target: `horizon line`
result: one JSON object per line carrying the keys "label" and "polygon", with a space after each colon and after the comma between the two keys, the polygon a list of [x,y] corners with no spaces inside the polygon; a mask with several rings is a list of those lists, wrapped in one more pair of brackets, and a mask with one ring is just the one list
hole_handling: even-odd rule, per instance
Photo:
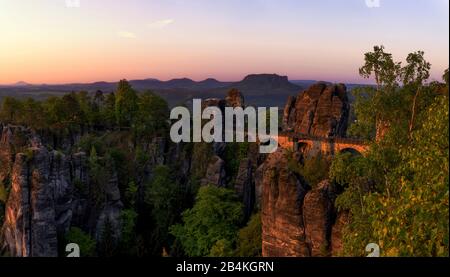
{"label": "horizon line", "polygon": [[[287,75],[280,74],[274,73],[252,73],[246,75],[239,80],[223,80],[213,77],[209,77],[200,79],[187,77],[161,78],[148,77],[142,78],[119,78],[115,80],[82,81],[62,82],[48,82],[36,83],[28,82],[24,80],[20,80],[16,82],[12,83],[0,83],[0,86],[7,87],[18,87],[21,83],[25,86],[45,86],[68,85],[82,85],[100,83],[116,83],[122,80],[133,81],[137,81],[152,80],[162,82],[168,82],[176,80],[181,80],[186,79],[195,82],[201,82],[209,80],[214,80],[223,83],[235,83],[243,81],[247,77],[253,75],[277,75],[281,77],[287,77],[289,82],[301,81],[320,82],[325,82],[339,84],[339,83],[346,84],[353,84],[376,85],[373,81],[371,83],[369,78],[368,81],[370,82],[345,81],[341,81],[335,80],[331,81],[324,79],[313,79],[309,78],[305,79],[297,78],[291,78]],[[434,79],[430,78],[431,81],[435,81]]]}

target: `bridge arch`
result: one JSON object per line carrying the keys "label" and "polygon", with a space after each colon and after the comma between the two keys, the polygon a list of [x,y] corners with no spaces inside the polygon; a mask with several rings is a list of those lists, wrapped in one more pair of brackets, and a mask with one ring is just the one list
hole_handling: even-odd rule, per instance
{"label": "bridge arch", "polygon": [[311,149],[312,145],[311,143],[304,141],[296,141],[298,142],[294,142],[294,151],[299,152],[300,152],[304,153],[310,149]]}
{"label": "bridge arch", "polygon": [[308,155],[315,155],[322,153],[329,155],[334,155],[338,153],[345,152],[349,152],[353,154],[360,155],[365,155],[369,149],[369,145],[361,140],[349,138],[327,138],[308,136],[307,135],[287,133],[288,134],[280,134],[277,139],[279,147],[286,149],[290,149],[294,151],[299,152],[308,153]]}
{"label": "bridge arch", "polygon": [[340,155],[342,153],[349,153],[353,155],[354,156],[362,156],[362,153],[356,149],[355,148],[347,147],[348,148],[344,148],[339,151]]}

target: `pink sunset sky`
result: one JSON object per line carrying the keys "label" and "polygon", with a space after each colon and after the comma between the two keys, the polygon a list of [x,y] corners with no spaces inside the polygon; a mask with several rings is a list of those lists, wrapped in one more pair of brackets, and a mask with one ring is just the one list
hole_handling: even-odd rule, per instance
{"label": "pink sunset sky", "polygon": [[371,50],[374,45],[382,44],[399,61],[403,61],[408,53],[419,50],[425,51],[426,57],[433,65],[431,79],[439,80],[444,70],[448,68],[449,52],[449,25],[448,0],[379,0],[379,7],[368,8],[365,0],[303,0],[149,0],[120,1],[116,0],[80,0],[80,7],[68,7],[65,0],[0,0],[0,31],[2,35],[0,46],[0,84],[9,84],[21,81],[37,84],[106,81],[116,81],[123,78],[131,79],[156,78],[164,80],[185,77],[200,80],[212,77],[224,81],[239,80],[250,73],[275,73],[289,76],[290,80],[303,79],[323,80],[339,82],[371,82],[358,76],[358,68],[363,64],[363,54]]}

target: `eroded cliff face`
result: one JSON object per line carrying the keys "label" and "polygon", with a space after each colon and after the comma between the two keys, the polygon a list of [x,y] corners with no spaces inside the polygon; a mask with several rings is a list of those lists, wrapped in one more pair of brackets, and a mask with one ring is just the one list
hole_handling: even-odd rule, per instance
{"label": "eroded cliff face", "polygon": [[[280,149],[275,153],[270,155],[264,164],[256,171],[256,201],[262,212],[263,242],[263,256],[276,257],[336,256],[342,249],[342,231],[348,219],[346,215],[337,212],[334,204],[339,192],[335,184],[325,180],[312,188],[306,183],[304,179],[293,171],[289,165],[293,163],[300,163],[303,158],[311,154],[306,152],[291,153],[287,150]],[[283,115],[283,130],[301,134],[324,138],[333,137],[345,137],[346,133],[350,109],[346,88],[343,84],[334,85],[323,83],[316,83],[296,97],[289,97]]]}
{"label": "eroded cliff face", "polygon": [[[334,204],[337,195],[335,186],[327,180],[312,188],[298,175],[289,169],[289,153],[285,150],[281,149],[275,153],[271,154],[264,164],[258,169],[262,174],[262,197],[261,201],[262,217],[262,240],[263,257],[307,257],[330,256],[339,252],[342,246],[341,239],[342,217],[337,214]],[[339,216],[339,225],[335,225],[337,216]]]}
{"label": "eroded cliff face", "polygon": [[[245,219],[249,219],[255,207],[255,172],[257,167],[261,162],[261,156],[258,151],[254,151],[258,148],[256,144],[250,146],[246,157],[238,161],[236,176],[231,176],[230,172],[226,172],[227,164],[225,157],[226,148],[230,146],[228,143],[213,143],[211,153],[209,157],[203,157],[207,163],[206,173],[201,181],[201,186],[212,185],[219,187],[229,187],[229,185],[233,185],[238,198],[242,202],[244,209],[244,215]],[[225,99],[208,99],[203,102],[203,110],[207,107],[217,107],[224,112],[227,107],[237,108],[238,107],[245,108],[245,101],[244,97],[238,89],[231,89],[227,94]],[[235,158],[238,159],[238,153],[236,153]]]}
{"label": "eroded cliff face", "polygon": [[305,257],[310,255],[306,240],[302,208],[305,196],[310,189],[305,183],[300,180],[300,176],[296,176],[288,167],[288,161],[285,157],[286,153],[284,149],[280,149],[275,153],[271,154],[262,167],[263,176],[261,185],[262,187],[261,211],[262,215],[262,246],[263,256],[268,257]]}
{"label": "eroded cliff face", "polygon": [[113,224],[114,236],[120,236],[120,217],[121,205],[117,181],[113,177],[108,183],[105,190],[106,198],[100,211],[94,210],[89,197],[74,192],[76,184],[89,185],[89,177],[86,154],[80,153],[68,156],[56,151],[49,151],[41,142],[40,138],[28,128],[17,126],[1,126],[2,130],[0,144],[0,178],[3,183],[10,183],[10,192],[6,204],[4,222],[2,228],[1,248],[11,256],[28,257],[58,257],[58,238],[64,237],[71,226],[78,226],[91,232],[98,240],[106,217]]}
{"label": "eroded cliff face", "polygon": [[350,107],[346,88],[344,84],[333,85],[319,82],[313,85],[296,97],[289,97],[284,110],[282,126],[284,130],[309,135],[320,137],[345,137],[350,111]]}
{"label": "eroded cliff face", "polygon": [[[10,126],[3,126],[0,151],[2,156],[2,182],[9,181],[11,184],[11,189],[5,210],[5,220],[2,230],[4,247],[14,256],[58,256],[57,232],[66,232],[69,228],[72,215],[71,205],[72,199],[72,187],[70,183],[70,172],[69,159],[56,151],[50,152],[42,145],[38,137],[30,130],[22,127]],[[16,151],[25,151],[20,153]]]}

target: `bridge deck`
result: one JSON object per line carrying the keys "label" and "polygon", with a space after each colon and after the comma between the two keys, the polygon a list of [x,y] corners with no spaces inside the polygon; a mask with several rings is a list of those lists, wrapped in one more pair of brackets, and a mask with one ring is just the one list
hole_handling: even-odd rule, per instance
{"label": "bridge deck", "polygon": [[352,138],[334,137],[329,137],[329,138],[314,136],[306,134],[303,134],[291,132],[283,132],[278,135],[281,136],[288,137],[297,140],[304,140],[319,141],[331,143],[336,143],[349,144],[365,146],[367,145],[367,142],[363,140],[359,139]]}

